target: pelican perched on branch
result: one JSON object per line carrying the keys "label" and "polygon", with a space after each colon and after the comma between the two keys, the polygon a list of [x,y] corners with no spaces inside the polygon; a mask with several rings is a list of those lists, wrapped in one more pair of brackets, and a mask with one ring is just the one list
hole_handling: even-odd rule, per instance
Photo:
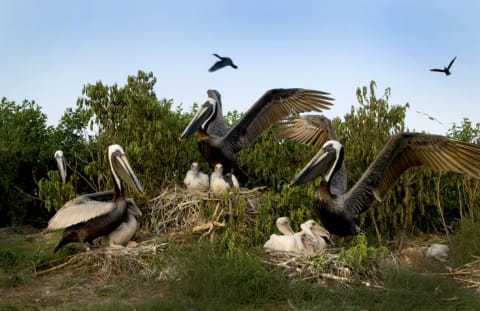
{"label": "pelican perched on branch", "polygon": [[198,130],[197,142],[199,151],[213,169],[217,163],[222,163],[225,173],[233,173],[241,183],[247,182],[248,176],[239,167],[236,161],[236,154],[241,150],[249,146],[268,128],[275,122],[291,114],[313,111],[322,111],[329,108],[332,104],[332,98],[328,97],[329,93],[313,90],[294,88],[290,89],[271,89],[258,99],[233,127],[228,131],[223,120],[221,97],[217,90],[207,90],[208,98],[200,107],[179,138],[185,138]]}
{"label": "pelican perched on branch", "polygon": [[54,249],[56,251],[66,244],[72,242],[92,242],[95,238],[109,234],[119,227],[121,223],[128,220],[128,204],[121,181],[123,181],[140,193],[144,192],[143,188],[131,168],[122,147],[118,145],[110,145],[108,148],[108,155],[111,174],[113,179],[114,189],[113,201],[109,202],[97,201],[84,196],[72,200],[66,203],[50,220],[45,232],[55,231],[65,229],[62,238]]}
{"label": "pelican perched on branch", "polygon": [[186,186],[188,190],[198,190],[203,191],[208,190],[209,186],[209,179],[208,175],[204,173],[199,170],[199,167],[197,162],[193,162],[191,165],[191,169],[187,172],[186,176],[184,179],[184,183]]}
{"label": "pelican perched on branch", "polygon": [[[419,166],[426,166],[438,171],[447,171],[465,173],[480,180],[480,146],[453,139],[445,136],[417,133],[398,133],[390,139],[356,184],[349,190],[345,192],[346,176],[342,170],[344,158],[344,148],[337,140],[329,140],[324,143],[318,152],[304,168],[290,182],[291,187],[311,181],[320,175],[322,179],[314,197],[314,209],[322,223],[329,232],[341,236],[345,236],[358,234],[360,229],[357,224],[357,219],[360,214],[368,210],[372,205],[382,201],[392,186],[402,173],[412,167]],[[329,137],[320,131],[316,131],[317,139],[307,137],[305,129],[301,125],[309,126],[310,122],[304,118],[300,118],[286,124],[283,130],[284,137],[302,137],[304,143],[307,139],[320,144],[319,135],[324,135],[323,139]]]}

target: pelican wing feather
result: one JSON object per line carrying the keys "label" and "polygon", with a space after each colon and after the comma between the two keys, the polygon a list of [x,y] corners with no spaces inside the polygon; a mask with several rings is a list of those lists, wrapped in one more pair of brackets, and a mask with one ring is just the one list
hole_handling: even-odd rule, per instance
{"label": "pelican wing feather", "polygon": [[104,202],[91,200],[85,197],[79,197],[68,202],[51,218],[45,231],[52,231],[64,229],[74,225],[82,223],[94,218],[110,213],[116,206],[116,202]]}
{"label": "pelican wing feather", "polygon": [[228,133],[223,139],[225,144],[230,144],[234,153],[239,152],[242,148],[246,148],[258,138],[264,130],[268,128],[274,123],[287,116],[304,112],[314,111],[319,112],[330,108],[333,104],[333,98],[328,97],[329,93],[321,91],[297,88],[289,89],[271,89],[258,99]]}
{"label": "pelican wing feather", "polygon": [[374,201],[381,201],[402,173],[412,167],[423,165],[438,171],[449,171],[467,174],[476,179],[480,179],[480,146],[468,143],[443,136],[417,133],[400,133],[392,137],[374,161],[365,172],[360,179],[345,196],[345,206],[352,206],[358,214],[366,211]]}
{"label": "pelican wing feather", "polygon": [[289,118],[281,121],[276,131],[276,136],[281,139],[286,139],[313,146],[319,150],[327,140],[337,140],[337,136],[332,123],[330,119],[322,115],[305,115],[299,117]]}

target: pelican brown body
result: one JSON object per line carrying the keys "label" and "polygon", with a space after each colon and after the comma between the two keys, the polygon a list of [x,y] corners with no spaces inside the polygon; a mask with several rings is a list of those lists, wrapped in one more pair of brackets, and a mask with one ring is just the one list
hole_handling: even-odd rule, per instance
{"label": "pelican brown body", "polygon": [[269,127],[275,122],[291,114],[312,111],[321,111],[330,107],[333,99],[327,96],[329,94],[321,91],[294,88],[290,89],[272,89],[268,91],[261,97],[256,102],[231,129],[227,130],[223,119],[221,97],[217,90],[207,90],[208,100],[201,106],[179,138],[186,138],[198,129],[197,143],[199,151],[213,170],[217,163],[221,163],[225,173],[234,173],[240,183],[246,182],[249,178],[238,165],[236,159],[236,153],[249,146]]}
{"label": "pelican brown body", "polygon": [[81,196],[66,203],[50,220],[45,232],[60,230],[65,229],[62,238],[55,248],[55,252],[64,245],[71,242],[91,242],[96,238],[109,234],[119,227],[122,222],[126,220],[128,210],[127,209],[128,201],[125,197],[122,185],[121,180],[125,181],[128,185],[140,193],[143,193],[143,188],[131,168],[123,150],[120,145],[111,145],[108,149],[108,153],[110,168],[113,180],[114,187],[113,201],[109,202],[97,201],[85,196]]}
{"label": "pelican brown body", "polygon": [[[321,182],[314,196],[314,209],[322,223],[329,232],[341,236],[345,236],[358,234],[360,230],[357,224],[357,219],[360,214],[366,211],[377,202],[381,202],[392,186],[402,173],[412,167],[419,166],[427,166],[438,171],[447,171],[465,173],[480,180],[480,146],[438,135],[404,132],[392,136],[377,157],[370,165],[356,184],[345,193],[346,175],[342,170],[344,157],[343,146],[336,140],[326,141],[315,156],[290,182],[290,186],[295,186],[313,180],[318,176],[322,176]],[[310,122],[304,118],[300,118],[293,122],[287,123],[283,130],[283,137],[305,142],[307,138],[319,145],[323,140],[318,138],[322,131],[312,132],[317,139],[308,136],[304,128],[302,137],[298,131],[305,127],[311,126]],[[327,139],[328,135],[323,134],[323,139]]]}
{"label": "pelican brown body", "polygon": [[[107,235],[103,237],[103,243],[112,247],[123,246],[133,237],[136,232],[138,223],[137,222],[136,217],[142,216],[142,213],[136,204],[133,198],[126,198],[127,210],[121,222],[116,229],[112,231]],[[92,206],[99,204],[103,206],[103,204],[94,202],[95,201],[103,201],[105,202],[112,201],[114,197],[114,190],[107,190],[105,191],[83,194],[64,204],[66,206],[73,204],[86,204]],[[56,161],[62,182],[66,184],[67,174],[67,164],[62,150],[58,150],[53,154]],[[71,232],[81,232],[83,231],[76,228],[71,228]],[[77,239],[79,238],[71,237],[68,239]],[[59,249],[63,244],[56,248]],[[105,230],[109,230],[109,228],[105,228]]]}

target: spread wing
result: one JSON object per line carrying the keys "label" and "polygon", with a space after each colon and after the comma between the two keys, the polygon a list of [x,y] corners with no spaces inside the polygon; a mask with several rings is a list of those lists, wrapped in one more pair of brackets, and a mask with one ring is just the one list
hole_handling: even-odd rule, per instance
{"label": "spread wing", "polygon": [[345,196],[345,206],[352,206],[358,214],[367,210],[374,201],[381,201],[401,174],[411,167],[424,165],[438,171],[448,171],[468,174],[476,179],[480,179],[480,146],[468,143],[443,136],[417,133],[401,133],[392,137],[374,161],[354,186]]}
{"label": "spread wing", "polygon": [[212,67],[210,67],[208,71],[211,72],[218,70],[218,69],[222,68],[227,65],[225,61],[223,60],[219,60],[221,61],[217,61]]}
{"label": "spread wing", "polygon": [[447,68],[450,69],[456,59],[456,57],[454,57],[449,64]]}
{"label": "spread wing", "polygon": [[45,231],[53,231],[63,229],[89,220],[108,213],[112,211],[116,206],[116,202],[104,202],[91,200],[85,197],[79,197],[68,202],[51,218]]}
{"label": "spread wing", "polygon": [[293,114],[311,111],[315,111],[320,112],[326,109],[329,109],[332,104],[333,99],[328,97],[329,93],[314,90],[295,88],[290,89],[272,89],[268,91],[261,97],[257,101],[242,117],[223,139],[225,145],[229,145],[235,153],[248,146],[256,140],[262,133],[266,129],[279,120]]}
{"label": "spread wing", "polygon": [[307,144],[315,147],[319,150],[327,140],[337,140],[337,136],[331,120],[322,115],[305,115],[299,117],[291,118],[281,121],[276,131],[276,135],[278,138],[292,140],[303,144]]}
{"label": "spread wing", "polygon": [[430,69],[430,71],[437,72],[445,72],[445,70],[443,69]]}

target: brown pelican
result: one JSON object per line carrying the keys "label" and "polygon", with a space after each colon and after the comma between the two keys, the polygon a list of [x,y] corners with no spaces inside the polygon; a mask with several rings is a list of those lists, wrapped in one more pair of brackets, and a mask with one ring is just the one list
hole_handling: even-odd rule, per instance
{"label": "brown pelican", "polygon": [[239,183],[235,175],[230,173],[223,175],[223,168],[222,164],[218,163],[215,168],[210,177],[210,189],[215,193],[221,193],[227,189],[233,188],[238,189],[239,187]]}
{"label": "brown pelican", "polygon": [[444,69],[430,69],[430,71],[437,72],[442,72],[446,74],[447,76],[451,74],[451,72],[450,70],[453,64],[456,59],[456,57],[454,57],[451,61],[448,66],[443,68]]}
{"label": "brown pelican", "polygon": [[208,190],[209,186],[209,179],[208,175],[204,173],[199,171],[198,163],[194,161],[191,165],[191,169],[187,172],[186,176],[184,179],[184,183],[186,186],[188,190],[198,190],[203,191]]}
{"label": "brown pelican", "polygon": [[236,160],[236,154],[241,150],[251,145],[261,134],[265,130],[275,122],[291,114],[312,111],[321,111],[330,107],[333,99],[326,96],[330,94],[320,91],[295,88],[291,89],[272,89],[268,91],[261,97],[256,102],[228,132],[223,119],[220,93],[214,90],[207,91],[208,97],[207,101],[201,106],[179,138],[186,138],[198,129],[198,148],[202,155],[209,163],[210,167],[214,168],[217,163],[221,163],[226,173],[234,173],[241,183],[247,182],[248,177],[238,166]]}
{"label": "brown pelican", "polygon": [[61,179],[64,184],[66,183],[66,179],[67,175],[66,170],[66,164],[62,150],[58,150],[54,152],[54,157],[56,161],[60,176]]}
{"label": "brown pelican", "polygon": [[[104,191],[79,195],[72,201],[77,203],[83,200],[87,200],[91,199],[94,200],[103,201],[112,200],[114,194],[113,190],[108,190]],[[65,158],[62,150],[57,150],[54,154],[55,161],[56,161],[59,172],[61,179],[64,184],[66,183],[67,175],[67,167]],[[127,201],[128,202],[134,201],[129,198]]]}
{"label": "brown pelican", "polygon": [[[344,154],[343,146],[337,140],[330,140],[324,143],[318,152],[290,183],[291,187],[313,180],[319,176],[323,177],[314,197],[314,208],[322,223],[329,232],[341,236],[359,234],[357,223],[357,217],[377,202],[381,202],[387,193],[400,175],[409,168],[423,165],[438,171],[448,171],[466,173],[475,178],[480,179],[480,146],[453,139],[445,136],[408,132],[395,134],[387,143],[377,157],[364,173],[360,179],[349,191],[345,192],[346,176],[342,169]],[[294,132],[289,136],[294,137],[294,133],[302,127],[289,126],[285,130]]]}
{"label": "brown pelican", "polygon": [[219,59],[216,63],[215,61],[214,65],[207,71],[212,72],[213,72],[224,67],[229,66],[234,67],[232,68],[237,69],[237,66],[233,63],[232,59],[228,57],[224,57],[220,56],[217,54],[211,54],[215,56]]}
{"label": "brown pelican", "polygon": [[120,224],[128,219],[128,203],[125,197],[122,185],[121,180],[140,193],[144,193],[143,188],[131,168],[122,147],[118,145],[110,145],[108,149],[108,154],[110,169],[114,185],[114,190],[113,201],[109,202],[97,201],[83,196],[67,202],[50,220],[48,226],[44,231],[47,232],[65,229],[62,238],[55,248],[54,253],[64,245],[71,242],[92,242],[95,238],[109,234],[120,226]]}
{"label": "brown pelican", "polygon": [[[126,198],[127,204],[127,217],[115,230],[103,238],[103,243],[113,247],[124,246],[134,235],[138,225],[135,216],[142,216],[142,213],[132,198]],[[108,190],[106,191],[98,192],[80,195],[78,196],[70,202],[65,203],[65,205],[74,204],[78,204],[81,202],[90,202],[90,200],[105,201],[111,201],[114,196],[114,190]],[[63,183],[65,183],[67,175],[65,158],[62,150],[57,150],[54,155],[60,174]],[[208,182],[208,175],[207,177],[207,184]]]}

